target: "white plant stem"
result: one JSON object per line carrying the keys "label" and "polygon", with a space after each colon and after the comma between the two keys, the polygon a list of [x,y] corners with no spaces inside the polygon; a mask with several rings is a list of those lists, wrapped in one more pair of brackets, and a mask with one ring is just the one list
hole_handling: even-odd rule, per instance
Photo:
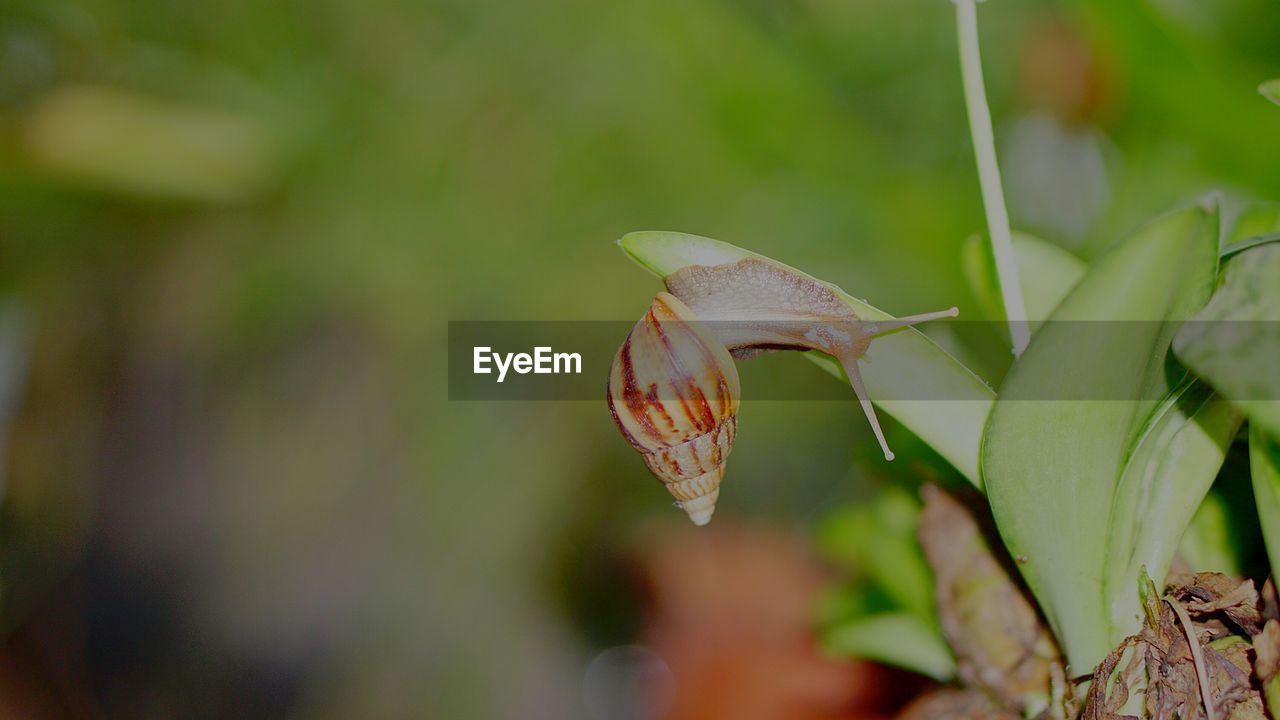
{"label": "white plant stem", "polygon": [[1012,341],[1012,350],[1016,357],[1026,349],[1030,335],[1012,242],[1011,233],[996,154],[991,118],[984,85],[979,46],[975,0],[954,0],[956,7],[961,70],[970,128],[997,276]]}

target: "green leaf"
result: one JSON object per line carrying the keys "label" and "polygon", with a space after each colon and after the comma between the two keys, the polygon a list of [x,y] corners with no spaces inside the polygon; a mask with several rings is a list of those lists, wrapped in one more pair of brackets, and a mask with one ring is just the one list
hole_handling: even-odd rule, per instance
{"label": "green leaf", "polygon": [[1236,544],[1233,529],[1232,509],[1222,494],[1215,489],[1211,489],[1197,510],[1178,546],[1177,556],[1188,566],[1199,571],[1209,571],[1238,576],[1243,574],[1242,556]]}
{"label": "green leaf", "polygon": [[[1034,322],[1046,319],[1089,268],[1086,263],[1060,247],[1049,242],[1024,233],[1013,233],[1013,246],[1028,319],[1033,321],[1033,332],[1038,325]],[[1002,322],[1006,319],[989,243],[983,237],[975,235],[967,240],[963,253],[963,262],[966,278],[988,317]]]}
{"label": "green leaf", "polygon": [[[865,356],[862,371],[866,387],[876,405],[923,439],[975,485],[979,485],[978,454],[983,427],[995,393],[974,373],[919,331],[910,328],[883,336],[872,343]],[[771,259],[718,240],[675,232],[638,232],[625,235],[618,244],[632,260],[662,278],[690,265],[717,265],[731,263],[750,257]],[[863,320],[881,320],[893,317],[826,282]],[[821,353],[806,353],[833,375],[844,377],[837,364]],[[946,398],[942,400],[898,399],[894,398]]]}
{"label": "green leaf", "polygon": [[1234,254],[1226,260],[1221,282],[1211,301],[1196,317],[1196,321],[1183,327],[1174,339],[1174,350],[1180,360],[1238,405],[1254,423],[1262,425],[1273,435],[1280,434],[1280,338],[1280,244],[1273,242],[1254,245]]}
{"label": "green leaf", "polygon": [[[1176,390],[1181,378],[1166,379],[1166,356],[1177,321],[1191,317],[1211,295],[1218,252],[1217,212],[1198,207],[1163,216],[1108,252],[1075,286],[1010,370],[988,422],[982,453],[983,478],[1000,532],[1019,567],[1062,643],[1073,669],[1093,668],[1113,647],[1112,595],[1134,593],[1137,576],[1125,584],[1108,583],[1110,558],[1117,553],[1126,567],[1142,547],[1176,545],[1186,525],[1151,517],[1143,530],[1127,530],[1124,523],[1137,521],[1129,504],[1142,501],[1142,493],[1114,505],[1135,485],[1124,476],[1148,471],[1141,458],[1159,458],[1159,452],[1143,447],[1144,442],[1202,447],[1192,436],[1178,437],[1179,414],[1195,416],[1177,401],[1133,398],[1163,398]],[[1175,467],[1153,467],[1151,483],[1182,482]],[[1179,491],[1178,502],[1190,503],[1187,520],[1201,499]],[[1108,542],[1111,535],[1131,538],[1131,547],[1117,547]],[[1078,321],[1115,321],[1088,324]]]}
{"label": "green leaf", "polygon": [[955,663],[947,646],[937,630],[910,613],[887,613],[861,618],[832,627],[823,634],[823,645],[830,653],[874,660],[920,673],[944,682],[955,676]]}
{"label": "green leaf", "polygon": [[826,516],[817,528],[816,543],[825,556],[849,566],[866,577],[900,609],[909,611],[928,624],[936,624],[932,577],[918,540],[921,503],[906,490],[896,485],[888,485],[879,490],[871,501],[842,508]]}
{"label": "green leaf", "polygon": [[1222,249],[1221,257],[1225,259],[1255,247],[1262,245],[1280,242],[1280,233],[1272,233],[1265,235],[1252,237],[1226,246]]}
{"label": "green leaf", "polygon": [[1275,104],[1280,105],[1280,78],[1276,78],[1262,83],[1258,89],[1259,93]]}
{"label": "green leaf", "polygon": [[1280,577],[1280,443],[1260,426],[1251,424],[1249,438],[1251,472],[1257,509],[1273,577]]}
{"label": "green leaf", "polygon": [[1243,249],[1242,244],[1251,241],[1257,240],[1262,236],[1273,235],[1280,230],[1280,203],[1257,203],[1244,208],[1235,219],[1224,240],[1224,255]]}
{"label": "green leaf", "polygon": [[1145,569],[1162,583],[1181,540],[1208,491],[1241,424],[1242,416],[1228,401],[1214,394],[1209,385],[1189,377],[1164,399],[1148,419],[1123,470],[1112,505],[1104,598],[1110,598],[1112,637],[1113,644],[1136,630],[1141,623],[1141,603],[1133,585]]}

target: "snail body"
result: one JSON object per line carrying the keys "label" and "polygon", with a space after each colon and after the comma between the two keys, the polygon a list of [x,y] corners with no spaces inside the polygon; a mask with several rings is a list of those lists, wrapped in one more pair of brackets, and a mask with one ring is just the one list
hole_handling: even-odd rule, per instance
{"label": "snail body", "polygon": [[658,293],[645,316],[635,325],[615,357],[610,373],[607,399],[617,427],[698,526],[708,523],[714,509],[729,452],[736,435],[740,388],[733,357],[745,359],[770,350],[818,350],[837,358],[844,370],[887,460],[893,459],[860,374],[858,362],[875,336],[925,321],[957,315],[956,309],[881,321],[862,321],[830,285],[766,259],[748,258],[731,264],[685,267],[664,278],[669,292]]}
{"label": "snail body", "polygon": [[650,471],[661,480],[696,525],[708,523],[714,510],[727,458],[736,434],[740,390],[736,365],[725,346],[703,330],[691,310],[672,294],[659,293],[642,319],[634,327],[614,359],[610,372],[607,398],[614,420],[626,439],[642,455]]}

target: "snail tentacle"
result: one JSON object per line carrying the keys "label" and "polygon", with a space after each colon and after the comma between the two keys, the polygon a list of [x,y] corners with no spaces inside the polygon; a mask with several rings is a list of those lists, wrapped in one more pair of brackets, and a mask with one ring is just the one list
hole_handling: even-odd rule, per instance
{"label": "snail tentacle", "polygon": [[866,334],[873,337],[889,332],[925,322],[958,316],[959,312],[958,308],[954,306],[946,310],[932,312],[906,316],[889,320],[867,322],[865,329]]}
{"label": "snail tentacle", "polygon": [[863,382],[858,364],[858,357],[840,357],[840,362],[857,397],[864,413],[868,420],[887,462],[895,459],[895,455],[889,448],[868,393]]}

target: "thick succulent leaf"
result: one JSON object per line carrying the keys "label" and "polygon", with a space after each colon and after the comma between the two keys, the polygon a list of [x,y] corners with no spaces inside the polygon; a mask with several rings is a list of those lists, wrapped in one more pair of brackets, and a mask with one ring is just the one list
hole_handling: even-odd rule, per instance
{"label": "thick succulent leaf", "polygon": [[1148,419],[1122,473],[1112,505],[1107,573],[1103,596],[1111,599],[1112,641],[1117,642],[1141,625],[1141,605],[1135,585],[1145,567],[1152,578],[1164,579],[1184,533],[1213,482],[1242,420],[1240,412],[1201,381],[1189,378],[1166,397]]}
{"label": "thick succulent leaf", "polygon": [[[1039,321],[1046,319],[1086,272],[1089,266],[1082,260],[1054,244],[1028,234],[1014,233],[1013,244],[1019,279],[1028,319],[1033,322],[1033,332]],[[989,242],[980,236],[972,236],[964,248],[964,267],[966,278],[988,318],[1002,322],[1006,319]]]}
{"label": "thick succulent leaf", "polygon": [[[1166,355],[1177,321],[1190,318],[1208,300],[1216,273],[1218,250],[1217,211],[1196,207],[1161,217],[1104,255],[1070,292],[1010,370],[988,422],[982,452],[983,478],[1000,532],[1066,651],[1071,667],[1081,670],[1095,666],[1112,648],[1111,599],[1104,596],[1109,555],[1129,555],[1130,548],[1110,547],[1115,499],[1130,456],[1138,453],[1152,414],[1181,378],[1166,379]],[[1161,523],[1149,531],[1176,542],[1185,528]],[[1132,592],[1136,579],[1122,592]]]}
{"label": "thick succulent leaf", "polygon": [[1280,441],[1258,425],[1251,425],[1249,438],[1252,481],[1259,518],[1268,555],[1271,565],[1273,578],[1280,577]]}
{"label": "thick succulent leaf", "polygon": [[936,629],[913,614],[905,612],[891,612],[859,618],[829,629],[823,636],[823,645],[831,653],[879,661],[926,675],[940,681],[951,680],[955,674],[955,663],[947,646]]}
{"label": "thick succulent leaf", "polygon": [[1196,322],[1187,324],[1176,335],[1173,348],[1179,359],[1223,394],[1237,403],[1253,423],[1263,425],[1272,435],[1280,435],[1280,350],[1280,242],[1259,241],[1230,255],[1226,261],[1220,286],[1209,303],[1196,317]]}
{"label": "thick succulent leaf", "polygon": [[[978,451],[983,427],[995,393],[974,373],[919,331],[908,328],[881,337],[871,344],[862,367],[865,384],[875,404],[925,441],[975,485],[979,484]],[[750,257],[776,261],[718,240],[675,232],[638,232],[625,235],[618,244],[631,259],[662,278],[690,265],[722,265]],[[825,283],[863,320],[881,320],[893,317],[829,283]],[[837,363],[818,353],[808,353],[830,372],[843,377]]]}

